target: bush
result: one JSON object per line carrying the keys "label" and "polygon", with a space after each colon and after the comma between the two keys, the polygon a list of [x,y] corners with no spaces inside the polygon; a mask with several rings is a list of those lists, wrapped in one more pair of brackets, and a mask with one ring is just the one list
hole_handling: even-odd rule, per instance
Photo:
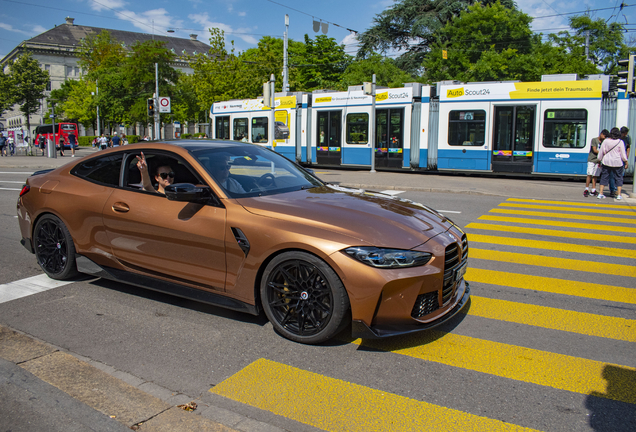
{"label": "bush", "polygon": [[184,139],[188,139],[193,137],[193,134],[187,133],[183,133],[182,135],[181,133],[181,138]]}
{"label": "bush", "polygon": [[79,136],[78,139],[78,145],[80,146],[91,147],[92,145],[93,140],[97,137],[95,136]]}

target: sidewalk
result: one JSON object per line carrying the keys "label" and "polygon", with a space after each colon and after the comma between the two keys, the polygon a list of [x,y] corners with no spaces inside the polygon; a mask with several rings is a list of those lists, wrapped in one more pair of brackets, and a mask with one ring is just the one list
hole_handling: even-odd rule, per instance
{"label": "sidewalk", "polygon": [[[554,177],[538,178],[515,178],[503,175],[496,177],[492,175],[487,177],[479,174],[429,173],[424,171],[412,172],[398,172],[378,171],[372,174],[369,169],[335,169],[313,168],[316,175],[325,182],[338,184],[342,186],[379,191],[389,190],[415,191],[441,193],[455,193],[536,199],[567,200],[577,200],[582,199],[592,202],[593,198],[583,198],[584,180],[560,180]],[[64,157],[51,158],[40,156],[13,156],[0,158],[0,168],[16,168],[34,171],[62,166],[79,158],[93,154],[98,150],[88,147],[82,147],[76,151],[76,158],[70,158],[70,151],[66,151]],[[636,205],[636,194],[631,183],[626,183],[623,190],[631,196],[626,201]],[[604,202],[615,202],[610,197]]]}

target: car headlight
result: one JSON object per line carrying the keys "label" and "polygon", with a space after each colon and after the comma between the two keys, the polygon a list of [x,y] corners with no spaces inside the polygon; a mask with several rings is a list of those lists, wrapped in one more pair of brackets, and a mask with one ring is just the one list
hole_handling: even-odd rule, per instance
{"label": "car headlight", "polygon": [[418,251],[395,249],[390,249],[371,247],[351,247],[344,250],[348,255],[370,266],[378,268],[405,268],[419,266],[426,264],[431,259],[432,254]]}

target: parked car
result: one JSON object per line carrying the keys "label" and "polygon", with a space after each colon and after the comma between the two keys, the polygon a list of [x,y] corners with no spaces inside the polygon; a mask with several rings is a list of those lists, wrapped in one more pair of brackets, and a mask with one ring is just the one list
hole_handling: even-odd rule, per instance
{"label": "parked car", "polygon": [[[311,344],[326,341],[350,324],[352,337],[377,338],[429,329],[444,322],[459,312],[469,299],[469,288],[463,277],[467,267],[468,245],[465,233],[449,219],[429,207],[400,198],[327,184],[276,152],[254,144],[231,141],[178,140],[173,142],[147,142],[106,150],[53,170],[39,171],[30,176],[19,195],[17,210],[23,245],[34,254],[43,271],[52,278],[66,280],[80,272],[196,300],[251,314],[265,313],[277,332],[293,341]],[[149,175],[144,177],[142,159],[148,167]],[[155,190],[165,188],[165,195]]]}
{"label": "parked car", "polygon": [[278,140],[284,140],[289,138],[289,130],[288,126],[284,123],[280,121],[276,121],[275,124],[275,139]]}

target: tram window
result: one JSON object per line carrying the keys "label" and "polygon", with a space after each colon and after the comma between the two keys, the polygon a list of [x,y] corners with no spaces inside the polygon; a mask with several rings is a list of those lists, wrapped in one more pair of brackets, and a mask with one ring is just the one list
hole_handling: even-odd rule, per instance
{"label": "tram window", "polygon": [[365,113],[357,113],[355,114],[348,114],[346,117],[346,131],[347,129],[346,142],[349,144],[368,144],[369,115]]}
{"label": "tram window", "polygon": [[268,117],[257,117],[252,119],[252,143],[264,143],[268,142]]}
{"label": "tram window", "polygon": [[452,146],[481,146],[485,144],[485,120],[486,114],[485,110],[458,110],[449,112],[448,144]]}
{"label": "tram window", "polygon": [[586,144],[587,116],[587,110],[583,109],[556,109],[554,110],[546,110],[544,116],[544,126],[543,147],[557,148],[584,148]]}
{"label": "tram window", "polygon": [[216,120],[215,137],[218,139],[229,139],[229,122],[230,116],[223,116],[221,117],[217,117]]}
{"label": "tram window", "polygon": [[248,118],[237,118],[233,120],[233,140],[242,140],[243,138],[248,136]]}

